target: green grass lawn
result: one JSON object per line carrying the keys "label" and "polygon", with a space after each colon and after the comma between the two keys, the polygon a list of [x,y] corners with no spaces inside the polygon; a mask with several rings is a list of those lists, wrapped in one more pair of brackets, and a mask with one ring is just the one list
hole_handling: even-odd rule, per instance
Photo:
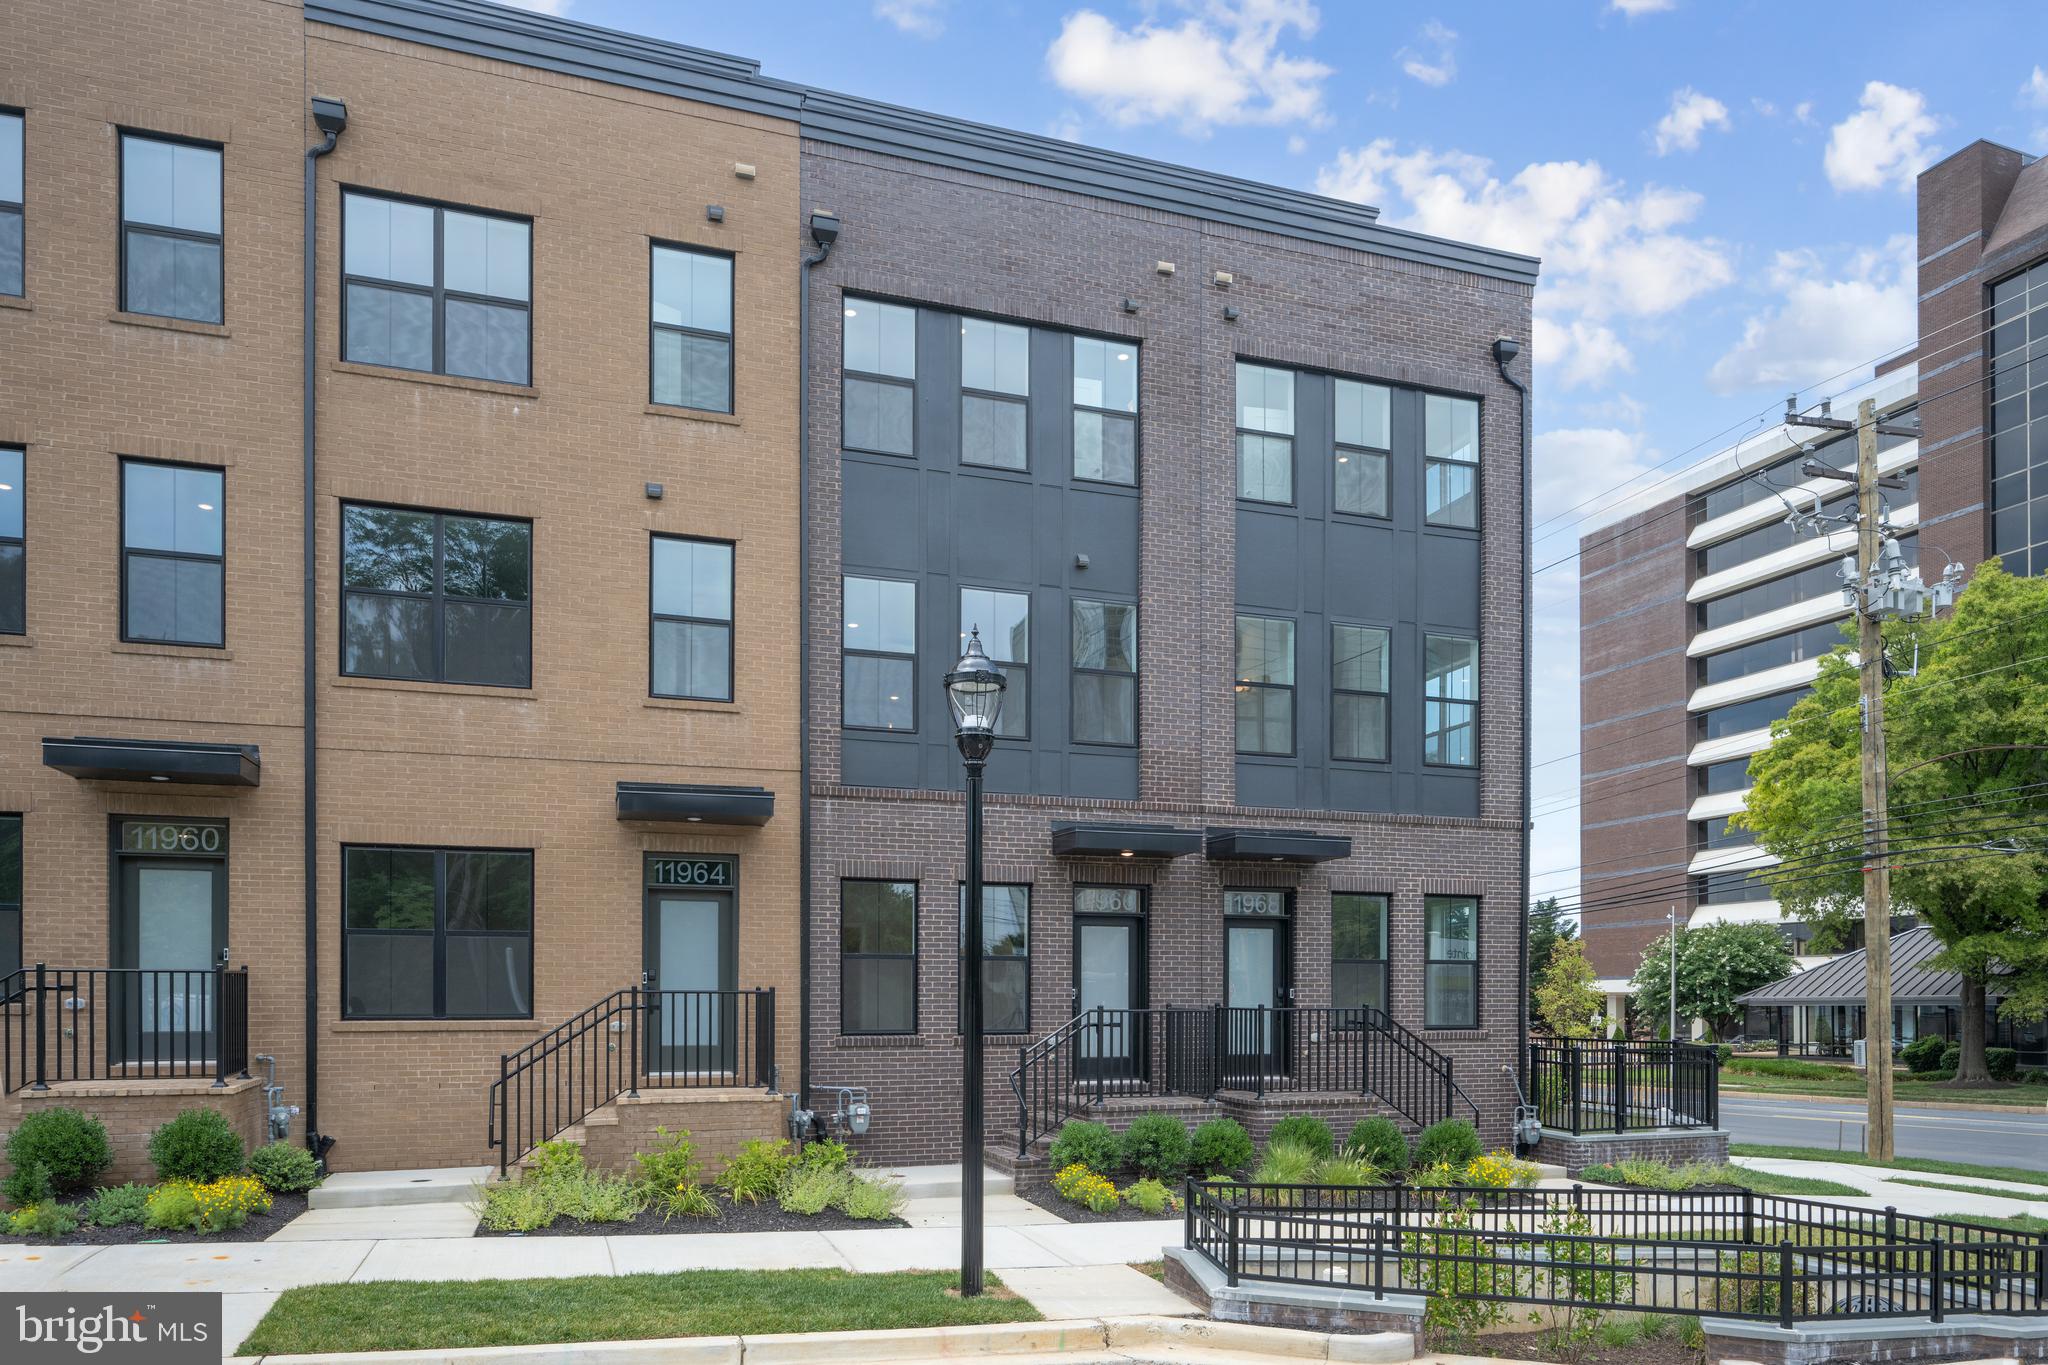
{"label": "green grass lawn", "polygon": [[239,1355],[435,1349],[711,1336],[969,1325],[1040,1320],[1039,1312],[988,1276],[988,1293],[971,1301],[958,1298],[952,1271],[859,1275],[835,1269],[760,1271],[697,1271],[672,1274],[455,1282],[366,1282],[287,1289],[242,1346]]}
{"label": "green grass lawn", "polygon": [[[1863,1074],[1847,1066],[1834,1066],[1791,1059],[1735,1059],[1722,1069],[1722,1092],[1804,1095],[1832,1098],[1862,1097],[1867,1091]],[[2018,1107],[2048,1107],[2048,1088],[2015,1084],[1957,1088],[1945,1082],[1915,1081],[1906,1073],[1898,1072],[1894,1082],[1895,1099],[1931,1103],[2008,1105]]]}
{"label": "green grass lawn", "polygon": [[1973,1186],[1937,1181],[1900,1178],[1892,1180],[1888,1183],[1962,1193],[1981,1194],[2034,1202],[2048,1202],[2048,1192],[2037,1194],[1992,1189],[1982,1186]]}
{"label": "green grass lawn", "polygon": [[1889,1163],[1875,1162],[1858,1153],[1813,1147],[1734,1143],[1729,1148],[1731,1156],[1827,1161],[1892,1170],[2007,1181],[2048,1187],[2048,1172],[2019,1168],[1917,1158],[1898,1158]]}
{"label": "green grass lawn", "polygon": [[1764,1194],[1820,1197],[1861,1195],[1864,1191],[1838,1182],[1815,1178],[1780,1175],[1731,1165],[1718,1166],[1699,1164],[1674,1168],[1654,1162],[1587,1166],[1581,1173],[1585,1179],[1644,1188],[1681,1190],[1703,1185],[1734,1185]]}

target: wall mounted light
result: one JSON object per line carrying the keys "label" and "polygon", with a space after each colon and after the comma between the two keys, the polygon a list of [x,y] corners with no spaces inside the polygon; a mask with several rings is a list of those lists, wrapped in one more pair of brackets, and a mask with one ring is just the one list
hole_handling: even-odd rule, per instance
{"label": "wall mounted light", "polygon": [[644,485],[645,496],[651,500],[660,500],[664,497],[665,489],[662,483],[649,482]]}
{"label": "wall mounted light", "polygon": [[1123,312],[1129,314],[1136,314],[1139,310],[1139,305],[1134,299],[1127,297],[1122,300],[1121,308]]}
{"label": "wall mounted light", "polygon": [[755,165],[748,163],[734,163],[733,172],[737,179],[752,181],[756,178],[757,172]]}
{"label": "wall mounted light", "polygon": [[1234,282],[1234,275],[1230,272],[1219,270],[1212,274],[1212,283],[1219,288],[1229,288]]}
{"label": "wall mounted light", "polygon": [[1234,322],[1240,319],[1241,314],[1239,309],[1233,306],[1226,306],[1222,311],[1223,319],[1228,322]]}
{"label": "wall mounted light", "polygon": [[1155,272],[1162,276],[1172,276],[1175,272],[1176,268],[1173,262],[1163,260],[1155,262]]}
{"label": "wall mounted light", "polygon": [[725,208],[721,205],[711,204],[706,206],[706,219],[713,223],[722,223],[725,218]]}

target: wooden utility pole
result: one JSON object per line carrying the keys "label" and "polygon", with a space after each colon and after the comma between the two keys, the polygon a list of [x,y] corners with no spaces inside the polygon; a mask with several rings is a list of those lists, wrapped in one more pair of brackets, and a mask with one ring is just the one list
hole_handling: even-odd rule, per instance
{"label": "wooden utility pole", "polygon": [[[1890,970],[1890,880],[1888,860],[1888,777],[1884,723],[1884,655],[1880,621],[1865,603],[1858,603],[1859,661],[1862,705],[1862,802],[1864,810],[1864,916],[1866,953],[1866,1008],[1867,1152],[1872,1160],[1889,1163],[1894,1157],[1893,1122],[1892,1006]],[[1867,398],[1860,403],[1857,417],[1858,573],[1863,585],[1873,583],[1882,547],[1879,519],[1878,432],[1874,401]]]}

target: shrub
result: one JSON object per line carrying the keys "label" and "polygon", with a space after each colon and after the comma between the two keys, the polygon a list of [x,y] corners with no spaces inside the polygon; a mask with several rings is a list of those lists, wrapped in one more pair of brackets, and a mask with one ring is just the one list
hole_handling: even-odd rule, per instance
{"label": "shrub", "polygon": [[[88,1188],[114,1161],[104,1124],[75,1109],[57,1107],[28,1113],[7,1138],[6,1153],[17,1173],[33,1165],[41,1165],[53,1192],[60,1195]],[[17,1198],[11,1177],[6,1194],[17,1205],[34,1201]]]}
{"label": "shrub", "polygon": [[1191,1142],[1190,1168],[1202,1175],[1241,1171],[1250,1166],[1254,1158],[1254,1145],[1245,1129],[1235,1120],[1220,1116],[1200,1124],[1194,1131]]}
{"label": "shrub", "polygon": [[2021,1083],[2028,1085],[2048,1085],[2048,1070],[2037,1068],[2030,1068],[2021,1075]]}
{"label": "shrub", "polygon": [[1937,1069],[1949,1072],[1951,1076],[1960,1069],[1961,1055],[1961,1043],[1951,1042],[1946,1044],[1941,1054],[1939,1065]]}
{"label": "shrub", "polygon": [[838,1204],[839,1210],[850,1218],[866,1221],[888,1221],[896,1218],[906,1197],[900,1184],[896,1181],[865,1175],[850,1170],[845,1173],[846,1182]]}
{"label": "shrub", "polygon": [[2015,1049],[2002,1047],[1986,1047],[1985,1052],[1986,1064],[1990,1076],[1993,1080],[2010,1082],[2016,1080],[2018,1067],[2018,1054]]}
{"label": "shrub", "polygon": [[175,1181],[160,1185],[148,1196],[145,1208],[144,1225],[152,1229],[170,1231],[190,1230],[197,1222],[199,1213],[193,1185],[185,1182]]}
{"label": "shrub", "polygon": [[1120,1151],[1123,1166],[1159,1180],[1177,1179],[1188,1167],[1192,1152],[1191,1138],[1184,1122],[1169,1115],[1147,1115],[1134,1120],[1123,1136]]}
{"label": "shrub", "polygon": [[807,1143],[800,1149],[799,1164],[804,1167],[831,1170],[844,1170],[850,1167],[852,1153],[846,1145],[835,1140],[820,1140]]}
{"label": "shrub", "polygon": [[1055,1170],[1079,1163],[1094,1171],[1110,1171],[1116,1169],[1122,1156],[1122,1144],[1116,1134],[1102,1123],[1083,1120],[1070,1120],[1063,1124],[1049,1149],[1049,1162]]}
{"label": "shrub", "polygon": [[1405,1171],[1410,1163],[1410,1152],[1407,1137],[1393,1121],[1383,1116],[1362,1120],[1353,1127],[1345,1145],[1346,1153],[1367,1161],[1382,1171],[1396,1173]]}
{"label": "shrub", "polygon": [[787,1212],[809,1216],[819,1214],[841,1202],[850,1183],[848,1171],[820,1164],[800,1164],[786,1176],[777,1196],[778,1206]]}
{"label": "shrub", "polygon": [[1125,1201],[1142,1212],[1155,1216],[1160,1216],[1179,1211],[1181,1204],[1180,1198],[1162,1182],[1151,1177],[1132,1183],[1123,1190],[1122,1195]]}
{"label": "shrub", "polygon": [[542,1182],[574,1175],[586,1168],[582,1146],[573,1140],[557,1139],[540,1143],[522,1162],[522,1179],[531,1179]]}
{"label": "shrub", "polygon": [[502,1182],[481,1187],[482,1206],[479,1212],[481,1226],[490,1231],[530,1232],[551,1224],[557,1215],[552,1187],[548,1182],[523,1178],[516,1182]]}
{"label": "shrub", "polygon": [[786,1139],[752,1139],[743,1143],[739,1151],[730,1158],[718,1178],[718,1183],[734,1200],[757,1204],[775,1195],[785,1173],[797,1163]]}
{"label": "shrub", "polygon": [[278,1141],[259,1148],[250,1154],[248,1164],[253,1175],[272,1193],[301,1193],[317,1186],[322,1178],[316,1161],[308,1150],[288,1142]]}
{"label": "shrub", "polygon": [[96,1226],[109,1227],[141,1224],[144,1220],[152,1187],[136,1183],[100,1189],[84,1202],[83,1208],[86,1221]]}
{"label": "shrub", "polygon": [[1312,1150],[1296,1142],[1277,1138],[1269,1143],[1262,1158],[1250,1176],[1250,1183],[1288,1185],[1308,1183],[1318,1163],[1318,1157]]}
{"label": "shrub", "polygon": [[1115,1186],[1105,1177],[1078,1162],[1067,1165],[1054,1176],[1055,1191],[1069,1201],[1083,1206],[1098,1214],[1113,1212],[1119,1205],[1119,1195]]}
{"label": "shrub", "polygon": [[702,1163],[696,1158],[688,1130],[671,1130],[659,1126],[654,1130],[660,1143],[654,1150],[636,1153],[635,1160],[640,1172],[636,1185],[645,1205],[662,1211],[665,1219],[678,1216],[717,1216],[717,1205],[701,1187]]}
{"label": "shrub", "polygon": [[1733,1059],[1733,1045],[1725,1043],[1716,1044],[1717,1065],[1724,1067]]}
{"label": "shrub", "polygon": [[645,1205],[645,1200],[633,1183],[625,1178],[587,1169],[580,1169],[571,1174],[556,1176],[540,1183],[550,1196],[555,1213],[585,1223],[629,1222]]}
{"label": "shrub", "polygon": [[182,1181],[197,1184],[211,1183],[244,1170],[246,1153],[243,1141],[223,1115],[212,1109],[186,1109],[153,1132],[147,1148],[159,1181]]}
{"label": "shrub", "polygon": [[24,1207],[8,1216],[7,1229],[13,1235],[52,1239],[65,1236],[77,1229],[79,1220],[71,1209],[52,1200]]}
{"label": "shrub", "polygon": [[1443,1164],[1462,1168],[1481,1155],[1483,1149],[1475,1128],[1469,1121],[1461,1119],[1444,1119],[1425,1128],[1416,1141],[1414,1152],[1415,1163],[1426,1166]]}
{"label": "shrub", "polygon": [[38,1160],[17,1166],[0,1186],[10,1204],[22,1209],[55,1200],[55,1189],[46,1166]]}
{"label": "shrub", "polygon": [[1328,1125],[1320,1119],[1307,1115],[1291,1115],[1280,1120],[1274,1125],[1268,1140],[1269,1149],[1273,1144],[1286,1143],[1306,1148],[1313,1156],[1319,1159],[1331,1156],[1335,1149],[1334,1135]]}
{"label": "shrub", "polygon": [[1900,1058],[1912,1073],[1921,1074],[1940,1069],[1942,1055],[1947,1045],[1946,1040],[1938,1035],[1924,1035],[1905,1045],[1900,1052]]}
{"label": "shrub", "polygon": [[1383,1174],[1377,1166],[1362,1157],[1347,1152],[1319,1161],[1311,1173],[1311,1183],[1338,1186],[1365,1186],[1383,1184]]}

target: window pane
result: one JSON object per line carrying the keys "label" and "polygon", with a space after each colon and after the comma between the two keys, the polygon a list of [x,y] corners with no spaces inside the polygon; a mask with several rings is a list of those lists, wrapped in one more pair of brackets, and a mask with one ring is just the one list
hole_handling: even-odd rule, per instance
{"label": "window pane", "polygon": [[657,614],[731,621],[733,547],[725,544],[660,536],[653,539],[653,609]]}
{"label": "window pane", "polygon": [[1472,465],[1431,461],[1425,467],[1426,519],[1430,524],[1467,528],[1476,527],[1476,469]]}
{"label": "window pane", "polygon": [[0,544],[0,634],[22,634],[26,631],[25,548],[19,544]]}
{"label": "window pane", "polygon": [[912,697],[912,663],[910,659],[852,655],[843,658],[843,723],[848,726],[905,731],[913,728]]}
{"label": "window pane", "polygon": [[1433,961],[1474,961],[1476,957],[1478,902],[1470,898],[1430,897],[1425,901],[1426,959]]}
{"label": "window pane", "polygon": [[964,317],[961,321],[961,345],[962,385],[966,388],[1023,396],[1028,394],[1028,330],[1024,327]]}
{"label": "window pane", "polygon": [[731,701],[731,627],[656,619],[653,623],[653,670],[652,689],[655,695]]}
{"label": "window pane", "polygon": [[985,885],[983,889],[983,950],[986,957],[1028,957],[1030,893],[1029,886]]}
{"label": "window pane", "polygon": [[216,242],[190,241],[132,229],[126,233],[126,266],[124,305],[128,311],[205,322],[221,321],[220,245]]}
{"label": "window pane", "polygon": [[849,297],[844,306],[843,369],[909,379],[915,377],[915,309]]}
{"label": "window pane", "polygon": [[1076,405],[1133,413],[1137,412],[1137,347],[1124,343],[1077,336],[1074,340],[1074,401]]}
{"label": "window pane", "polygon": [[906,386],[849,378],[843,382],[843,443],[850,448],[905,455],[913,454],[913,391]]}
{"label": "window pane", "polygon": [[1388,465],[1386,456],[1366,451],[1339,448],[1335,456],[1335,472],[1336,510],[1357,515],[1389,516]]}
{"label": "window pane", "polygon": [[1137,607],[1133,604],[1074,599],[1072,606],[1072,650],[1074,667],[1130,672],[1137,669]]}
{"label": "window pane", "polygon": [[345,674],[429,680],[434,676],[432,605],[426,599],[367,595],[350,593],[345,596],[342,670]]}
{"label": "window pane", "polygon": [[346,295],[345,358],[353,362],[429,371],[433,368],[433,302],[430,296],[351,283]]}
{"label": "window pane", "polygon": [[223,643],[222,604],[222,565],[217,562],[172,559],[132,552],[128,559],[126,634],[129,639],[216,646]]}
{"label": "window pane", "polygon": [[524,606],[506,606],[449,601],[445,604],[444,681],[522,687],[529,686],[531,678],[530,639],[530,611]]}
{"label": "window pane", "polygon": [[1476,709],[1472,704],[1425,700],[1425,762],[1468,766],[1474,763],[1475,717]]}
{"label": "window pane", "polygon": [[221,151],[130,136],[123,137],[123,213],[126,221],[219,235],[221,228]]}
{"label": "window pane", "polygon": [[1390,390],[1382,386],[1339,378],[1335,383],[1336,442],[1341,445],[1364,446],[1383,450],[1390,447]]}
{"label": "window pane", "polygon": [[914,654],[916,649],[916,584],[902,581],[848,577],[843,579],[842,639],[844,647],[888,653]]}
{"label": "window pane", "polygon": [[343,554],[342,571],[344,586],[418,593],[432,592],[434,560],[434,517],[431,513],[383,507],[349,506],[343,510]]}
{"label": "window pane", "polygon": [[215,555],[222,554],[222,526],[223,476],[222,471],[132,462],[123,463],[124,497],[123,515],[124,542],[129,548],[173,551],[188,554]]}
{"label": "window pane", "polygon": [[1342,1009],[1386,1009],[1386,965],[1382,962],[1335,961],[1332,967],[1332,1006]]}
{"label": "window pane", "polygon": [[992,660],[1001,663],[1029,662],[1029,595],[964,587],[960,591],[959,647],[964,654],[970,630],[978,627],[985,650]]}
{"label": "window pane", "polygon": [[842,998],[842,1030],[851,1033],[909,1033],[914,1027],[915,991],[915,963],[907,958],[857,958],[844,961],[841,976]]}
{"label": "window pane", "polygon": [[24,230],[22,213],[11,210],[0,210],[0,294],[19,296],[24,293]]}
{"label": "window pane", "polygon": [[427,850],[367,848],[349,848],[344,852],[344,881],[345,925],[351,929],[406,930],[432,932],[435,922],[434,854]]}
{"label": "window pane", "polygon": [[531,527],[523,522],[447,516],[444,521],[443,578],[445,592],[453,596],[525,602],[529,594]]}
{"label": "window pane", "polygon": [[1473,640],[1428,634],[1425,638],[1426,667],[1424,692],[1426,696],[1459,700],[1476,700],[1477,643]]}
{"label": "window pane", "polygon": [[1476,462],[1478,458],[1478,404],[1474,400],[1433,395],[1425,395],[1425,454],[1428,458]]}
{"label": "window pane", "polygon": [[1244,753],[1285,755],[1292,752],[1293,692],[1287,688],[1244,687],[1236,693],[1237,750]]}
{"label": "window pane", "polygon": [[449,290],[523,302],[529,298],[529,224],[498,218],[447,210],[443,212],[443,255],[445,287]]}
{"label": "window pane", "polygon": [[1131,677],[1079,672],[1073,678],[1073,738],[1076,742],[1124,744],[1135,744],[1135,679]]}
{"label": "window pane", "polygon": [[528,381],[527,314],[523,309],[496,306],[449,298],[445,303],[446,334],[444,347],[445,367],[449,374],[523,385]]}
{"label": "window pane", "polygon": [[531,929],[533,885],[531,856],[523,853],[451,851],[445,855],[447,898],[446,923],[450,931],[522,931]]}
{"label": "window pane", "polygon": [[1427,967],[1425,1025],[1432,1028],[1476,1027],[1477,1021],[1476,967],[1466,964],[1432,965]]}
{"label": "window pane", "polygon": [[0,200],[18,203],[24,199],[23,186],[23,119],[19,114],[0,114]]}
{"label": "window pane", "polygon": [[347,938],[347,993],[343,1012],[350,1017],[430,1017],[433,1012],[433,936],[429,934],[349,934]]}
{"label": "window pane", "polygon": [[1001,668],[1006,684],[994,733],[1000,738],[1027,738],[1030,709],[1028,669],[1018,664]]}
{"label": "window pane", "polygon": [[1023,403],[971,395],[962,395],[962,440],[961,459],[962,463],[1020,470],[1027,467],[1026,436],[1026,408]]}
{"label": "window pane", "polygon": [[1332,699],[1332,740],[1334,756],[1344,759],[1381,762],[1387,760],[1387,697],[1338,692]]}
{"label": "window pane", "polygon": [[1294,374],[1289,370],[1239,363],[1237,367],[1237,426],[1250,430],[1290,435],[1294,432]]}
{"label": "window pane", "polygon": [[25,523],[25,453],[20,449],[0,448],[0,538],[23,538]]}
{"label": "window pane", "polygon": [[1238,497],[1250,500],[1283,503],[1292,502],[1292,440],[1241,432],[1238,436],[1239,458]]}
{"label": "window pane", "polygon": [[345,194],[344,199],[344,273],[431,287],[433,283],[434,239],[434,210],[430,207],[357,194]]}
{"label": "window pane", "polygon": [[1336,688],[1352,691],[1386,692],[1389,688],[1389,632],[1379,628],[1337,625],[1333,629],[1333,684]]}
{"label": "window pane", "polygon": [[523,1017],[531,1013],[529,990],[531,939],[528,935],[469,936],[450,933],[446,941],[446,1017],[455,1018]]}
{"label": "window pane", "polygon": [[652,322],[729,334],[732,329],[732,264],[730,258],[657,246],[653,250]]}
{"label": "window pane", "polygon": [[657,329],[653,334],[653,377],[652,402],[718,412],[731,412],[731,341]]}
{"label": "window pane", "polygon": [[842,883],[842,951],[849,953],[910,954],[915,950],[915,883],[852,881]]}
{"label": "window pane", "polygon": [[1123,484],[1135,483],[1136,423],[1132,420],[1079,409],[1074,412],[1074,477]]}
{"label": "window pane", "polygon": [[1386,925],[1388,902],[1385,896],[1337,893],[1332,895],[1332,938],[1334,958],[1352,960],[1383,960],[1386,956]]}
{"label": "window pane", "polygon": [[1239,679],[1244,682],[1290,685],[1294,682],[1294,663],[1295,623],[1289,619],[1240,616],[1236,618],[1236,650]]}
{"label": "window pane", "polygon": [[1028,962],[1021,960],[998,960],[983,962],[983,1026],[986,1033],[1024,1033],[1029,1031],[1028,1008]]}

